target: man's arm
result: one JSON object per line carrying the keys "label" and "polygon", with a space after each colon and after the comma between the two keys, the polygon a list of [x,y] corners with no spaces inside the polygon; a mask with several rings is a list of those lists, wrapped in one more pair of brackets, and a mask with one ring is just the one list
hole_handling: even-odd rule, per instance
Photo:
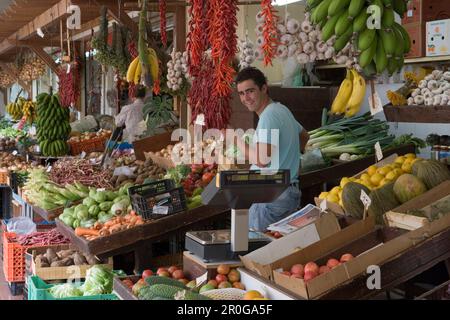
{"label": "man's arm", "polygon": [[300,148],[301,153],[304,153],[306,145],[309,139],[309,135],[307,131],[304,129],[303,128],[300,134]]}

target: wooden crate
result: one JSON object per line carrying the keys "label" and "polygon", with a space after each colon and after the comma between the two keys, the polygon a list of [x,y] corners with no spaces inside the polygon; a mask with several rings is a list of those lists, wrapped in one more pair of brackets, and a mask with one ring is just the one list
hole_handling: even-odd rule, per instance
{"label": "wooden crate", "polygon": [[135,283],[141,278],[140,276],[132,275],[133,276],[119,277],[115,276],[113,280],[113,290],[116,295],[122,300],[139,300],[132,292],[127,286],[122,283],[122,280],[128,279]]}
{"label": "wooden crate", "polygon": [[137,160],[146,160],[144,152],[155,152],[159,151],[164,148],[170,144],[174,144],[177,143],[171,140],[172,131],[165,133],[149,137],[139,140],[133,142],[133,146],[135,151],[135,155]]}
{"label": "wooden crate", "polygon": [[20,217],[22,212],[22,208],[23,208],[22,204],[15,200],[12,200],[12,209],[13,217]]}

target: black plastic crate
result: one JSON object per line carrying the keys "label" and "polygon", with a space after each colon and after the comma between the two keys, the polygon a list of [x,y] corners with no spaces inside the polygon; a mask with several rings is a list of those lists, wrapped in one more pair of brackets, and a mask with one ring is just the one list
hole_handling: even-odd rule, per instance
{"label": "black plastic crate", "polygon": [[183,188],[180,187],[153,194],[144,191],[145,196],[138,193],[132,193],[131,188],[129,190],[133,209],[145,219],[157,219],[186,210],[187,209],[186,198]]}
{"label": "black plastic crate", "polygon": [[174,180],[170,179],[166,179],[164,180],[160,180],[153,182],[132,187],[131,186],[128,190],[129,195],[131,196],[135,194],[138,194],[143,197],[147,197],[151,196],[174,189],[176,187],[175,184]]}
{"label": "black plastic crate", "polygon": [[3,219],[9,219],[11,218],[12,210],[12,192],[11,188],[7,185],[2,185],[0,188],[1,198],[0,196],[1,202],[1,207],[0,218]]}

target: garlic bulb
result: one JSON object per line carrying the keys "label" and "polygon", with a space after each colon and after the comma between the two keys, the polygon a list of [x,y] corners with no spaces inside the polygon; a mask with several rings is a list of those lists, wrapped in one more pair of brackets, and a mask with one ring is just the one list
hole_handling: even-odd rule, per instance
{"label": "garlic bulb", "polygon": [[171,60],[168,61],[167,66],[168,69],[167,74],[167,85],[170,90],[177,91],[181,89],[184,79],[187,79],[188,73],[187,52],[177,52],[176,53],[174,49],[171,54]]}

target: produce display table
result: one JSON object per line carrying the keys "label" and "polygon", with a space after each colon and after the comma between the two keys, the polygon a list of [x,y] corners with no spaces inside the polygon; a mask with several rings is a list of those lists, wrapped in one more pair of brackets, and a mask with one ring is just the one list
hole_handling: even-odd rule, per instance
{"label": "produce display table", "polygon": [[[365,169],[376,162],[375,155],[371,155],[357,160],[336,164],[329,167],[299,175],[299,182],[302,193],[301,204],[314,203],[314,197],[317,197],[322,190],[322,186],[324,183],[328,183],[339,180],[343,177],[350,177]],[[383,156],[387,157],[395,153],[401,155],[415,152],[415,146],[411,144],[402,146],[383,151]]]}
{"label": "produce display table", "polygon": [[96,255],[100,259],[124,253],[135,251],[135,270],[142,270],[149,266],[152,258],[151,251],[151,246],[153,242],[168,238],[181,232],[187,231],[209,220],[229,215],[229,209],[206,206],[202,206],[192,210],[186,211],[153,221],[137,227],[115,233],[109,236],[101,237],[92,241],[88,241],[83,238],[76,236],[74,230],[65,225],[58,219],[56,219],[56,225],[59,231],[68,238],[82,251]]}
{"label": "produce display table", "polygon": [[[445,262],[450,277],[450,228],[447,229],[411,248],[405,251],[388,261],[380,265],[381,285],[381,290],[372,290],[367,287],[367,275],[361,276],[342,286],[338,287],[332,291],[327,293],[320,297],[320,299],[340,299],[344,300],[357,299],[368,299],[377,295],[384,291],[389,290],[411,279],[441,262]],[[390,240],[391,236],[387,236],[387,240]]]}

